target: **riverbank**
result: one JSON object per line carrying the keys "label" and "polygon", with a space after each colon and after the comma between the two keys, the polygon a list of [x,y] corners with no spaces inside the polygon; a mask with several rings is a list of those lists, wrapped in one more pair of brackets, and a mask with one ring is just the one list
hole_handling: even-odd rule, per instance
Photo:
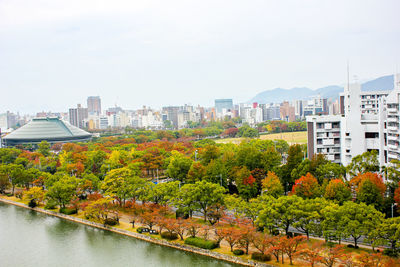
{"label": "riverbank", "polygon": [[131,237],[155,244],[180,250],[187,252],[209,257],[219,260],[240,265],[245,266],[254,266],[273,267],[274,265],[267,264],[244,259],[216,252],[180,244],[170,242],[134,232],[116,228],[114,227],[104,227],[104,225],[97,223],[84,219],[69,215],[67,215],[37,207],[35,208],[31,208],[26,205],[25,204],[1,197],[0,196],[0,201],[4,203],[13,205],[17,206],[38,212],[48,215],[53,216],[71,221],[89,226],[123,235]]}

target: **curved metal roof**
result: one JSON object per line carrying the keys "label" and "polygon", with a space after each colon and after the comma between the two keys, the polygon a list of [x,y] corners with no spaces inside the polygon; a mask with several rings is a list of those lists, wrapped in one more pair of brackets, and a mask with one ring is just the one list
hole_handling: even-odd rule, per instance
{"label": "curved metal roof", "polygon": [[57,118],[34,118],[31,122],[12,132],[3,138],[6,143],[36,143],[45,140],[50,142],[83,141],[87,140],[91,138],[91,134],[68,123]]}

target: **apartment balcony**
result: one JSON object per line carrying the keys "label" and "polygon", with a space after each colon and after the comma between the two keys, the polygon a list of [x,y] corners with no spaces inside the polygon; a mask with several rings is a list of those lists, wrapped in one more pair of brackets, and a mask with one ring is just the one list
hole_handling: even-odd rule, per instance
{"label": "apartment balcony", "polygon": [[380,145],[380,140],[378,139],[365,139],[366,148],[369,149],[379,149]]}
{"label": "apartment balcony", "polygon": [[396,142],[399,138],[399,135],[397,134],[395,135],[387,135],[387,139],[390,140],[396,140]]}
{"label": "apartment balcony", "polygon": [[396,108],[387,108],[387,112],[390,113],[397,113],[398,111],[398,109]]}
{"label": "apartment balcony", "polygon": [[387,117],[387,122],[391,122],[398,123],[399,121],[398,117]]}
{"label": "apartment balcony", "polygon": [[393,132],[397,132],[399,129],[399,127],[397,126],[387,126],[387,130]]}
{"label": "apartment balcony", "polygon": [[399,145],[389,144],[388,143],[387,147],[389,151],[388,150],[389,154],[391,149],[393,152],[393,150],[397,151],[399,147],[397,146]]}

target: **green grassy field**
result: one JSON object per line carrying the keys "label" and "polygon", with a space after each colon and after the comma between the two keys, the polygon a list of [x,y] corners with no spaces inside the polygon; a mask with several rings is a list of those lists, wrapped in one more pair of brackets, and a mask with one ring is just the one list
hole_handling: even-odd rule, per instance
{"label": "green grassy field", "polygon": [[[281,139],[286,141],[290,144],[306,144],[307,142],[307,134],[306,130],[301,132],[291,132],[279,133],[260,135],[259,139],[264,140],[276,140]],[[226,138],[224,139],[220,139],[214,140],[218,143],[230,143],[239,144],[244,140],[247,138]]]}

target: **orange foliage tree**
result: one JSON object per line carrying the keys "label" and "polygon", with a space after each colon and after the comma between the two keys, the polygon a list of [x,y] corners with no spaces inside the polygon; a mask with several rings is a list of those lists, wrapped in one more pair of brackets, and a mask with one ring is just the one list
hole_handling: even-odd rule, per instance
{"label": "orange foliage tree", "polygon": [[309,264],[310,264],[311,267],[313,267],[322,260],[322,256],[320,254],[322,250],[322,242],[317,242],[313,244],[312,245],[311,247],[307,246],[297,252],[296,253],[295,255],[299,257],[301,259]]}
{"label": "orange foliage tree", "polygon": [[324,197],[327,199],[333,200],[339,203],[340,204],[344,204],[342,203],[351,199],[351,191],[349,187],[344,183],[342,179],[332,179],[328,184],[325,189]]}
{"label": "orange foliage tree", "polygon": [[[280,245],[282,249],[282,252],[286,254],[288,256],[290,263],[290,265],[293,265],[293,258],[298,250],[301,249],[301,245],[304,241],[306,238],[303,236],[298,236],[291,238],[290,238],[286,236],[282,236],[281,238]],[[282,255],[282,264],[284,264],[284,258]]]}
{"label": "orange foliage tree", "polygon": [[304,176],[303,176],[295,181],[295,183],[292,188],[292,194],[294,194],[304,198],[314,198],[320,196],[320,187],[317,180],[312,174],[308,173]]}
{"label": "orange foliage tree", "polygon": [[355,189],[355,191],[358,191],[363,181],[368,180],[374,183],[382,194],[384,194],[386,191],[386,185],[384,184],[382,176],[376,173],[366,172],[367,173],[360,174],[352,178],[349,183],[351,187]]}
{"label": "orange foliage tree", "polygon": [[338,262],[346,253],[346,252],[343,245],[337,245],[333,247],[326,249],[322,255],[321,263],[328,267],[333,267],[337,261]]}

